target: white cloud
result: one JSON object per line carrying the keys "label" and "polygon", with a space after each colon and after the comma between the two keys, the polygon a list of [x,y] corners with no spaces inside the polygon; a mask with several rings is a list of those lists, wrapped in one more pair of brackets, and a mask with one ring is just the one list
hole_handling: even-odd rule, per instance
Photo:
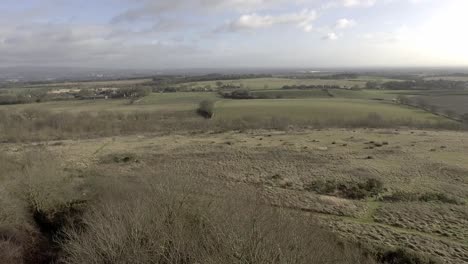
{"label": "white cloud", "polygon": [[310,32],[313,28],[312,23],[317,17],[316,11],[307,9],[305,9],[300,12],[294,13],[289,13],[277,15],[260,15],[255,13],[243,15],[236,20],[229,23],[220,29],[223,31],[233,31],[250,30],[262,28],[266,28],[271,27],[275,25],[288,24],[294,24],[306,32]]}
{"label": "white cloud", "polygon": [[[264,10],[269,10],[286,6],[292,2],[289,0],[138,0],[126,0],[132,2],[132,7],[120,13],[112,18],[112,23],[130,22],[145,19],[157,18],[163,14],[180,12],[203,13],[207,11],[234,11],[242,13],[247,12],[256,12]],[[315,2],[315,0],[297,0],[299,3],[308,4]]]}
{"label": "white cloud", "polygon": [[331,32],[327,34],[321,39],[328,40],[336,40],[340,37],[336,34],[337,33]]}
{"label": "white cloud", "polygon": [[334,29],[345,29],[353,27],[357,24],[356,23],[354,20],[350,19],[343,18],[338,20],[337,20],[334,27],[336,28]]}
{"label": "white cloud", "polygon": [[373,6],[376,2],[376,0],[342,0],[341,3],[343,6],[348,7],[360,7],[358,6],[366,7]]}

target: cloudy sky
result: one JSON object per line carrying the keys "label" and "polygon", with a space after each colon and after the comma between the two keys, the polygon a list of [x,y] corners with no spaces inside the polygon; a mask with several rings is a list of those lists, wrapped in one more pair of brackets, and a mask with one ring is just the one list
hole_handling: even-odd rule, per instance
{"label": "cloudy sky", "polygon": [[222,0],[0,0],[0,66],[73,66],[127,68],[152,68],[281,67],[402,66],[468,66],[468,0]]}

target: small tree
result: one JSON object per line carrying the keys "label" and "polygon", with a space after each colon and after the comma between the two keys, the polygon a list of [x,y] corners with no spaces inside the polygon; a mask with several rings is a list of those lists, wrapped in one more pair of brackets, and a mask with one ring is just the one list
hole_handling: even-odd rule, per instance
{"label": "small tree", "polygon": [[200,102],[199,106],[197,110],[197,113],[203,117],[207,119],[211,119],[214,115],[214,102],[209,100],[205,100],[201,102]]}

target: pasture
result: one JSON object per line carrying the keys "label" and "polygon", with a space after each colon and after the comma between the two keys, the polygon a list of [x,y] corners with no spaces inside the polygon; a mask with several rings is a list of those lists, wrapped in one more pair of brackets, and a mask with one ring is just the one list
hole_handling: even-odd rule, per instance
{"label": "pasture", "polygon": [[304,121],[311,120],[320,122],[333,121],[357,120],[365,118],[371,113],[375,113],[381,116],[385,120],[412,120],[416,122],[434,122],[443,121],[445,119],[423,111],[409,108],[393,104],[367,100],[355,99],[329,98],[326,99],[320,98],[314,99],[284,99],[280,100],[270,99],[221,101],[216,104],[216,118],[229,119],[233,119],[245,117],[258,117],[269,118],[278,117],[287,118]]}
{"label": "pasture", "polygon": [[218,100],[216,93],[207,93],[180,92],[176,93],[153,93],[146,97],[140,99],[131,104],[129,100],[123,99],[118,99],[106,100],[102,99],[94,100],[78,100],[54,101],[41,103],[0,106],[0,110],[5,109],[5,110],[20,111],[26,109],[34,109],[45,110],[57,113],[62,112],[78,113],[81,112],[95,113],[101,111],[133,112],[136,111],[161,112],[193,111],[197,108],[200,101],[205,100]]}
{"label": "pasture", "polygon": [[434,115],[425,111],[396,104],[390,101],[395,95],[388,92],[378,91],[354,91],[334,89],[329,92],[335,97],[330,97],[327,93],[321,90],[278,90],[274,91],[266,90],[257,93],[272,96],[282,95],[282,99],[229,100],[221,98],[214,92],[198,92],[155,93],[133,102],[124,99],[114,100],[82,100],[54,101],[41,103],[0,106],[0,110],[12,111],[35,110],[56,113],[88,113],[93,115],[100,112],[128,113],[139,112],[164,113],[174,114],[178,112],[195,112],[200,102],[204,100],[209,100],[215,102],[215,120],[231,121],[236,119],[251,118],[259,120],[267,120],[273,118],[286,118],[289,122],[302,124],[313,123],[337,124],[346,122],[357,123],[368,118],[370,114],[377,114],[381,122],[396,122],[402,125],[410,125],[444,123],[450,124],[452,122],[440,116]]}

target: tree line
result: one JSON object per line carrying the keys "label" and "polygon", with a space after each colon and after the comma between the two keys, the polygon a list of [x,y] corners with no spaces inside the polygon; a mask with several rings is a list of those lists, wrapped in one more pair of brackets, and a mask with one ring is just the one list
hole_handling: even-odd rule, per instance
{"label": "tree line", "polygon": [[462,90],[467,87],[467,83],[462,81],[440,80],[412,80],[408,81],[392,81],[383,83],[373,82],[369,82],[365,85],[367,89],[376,89],[399,90]]}
{"label": "tree line", "polygon": [[407,96],[403,95],[399,95],[397,98],[397,102],[401,104],[416,107],[432,113],[438,115],[442,114],[443,115],[451,119],[457,120],[462,122],[466,124],[468,124],[468,113],[461,114],[457,114],[455,111],[448,109],[441,110],[437,105],[435,105],[428,103],[425,99],[421,97],[411,98]]}

